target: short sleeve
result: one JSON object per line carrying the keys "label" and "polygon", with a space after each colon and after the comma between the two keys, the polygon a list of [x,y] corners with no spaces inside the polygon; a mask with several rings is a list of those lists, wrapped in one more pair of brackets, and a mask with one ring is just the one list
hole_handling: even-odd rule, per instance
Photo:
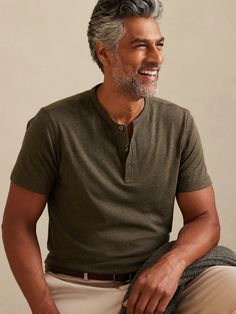
{"label": "short sleeve", "polygon": [[57,178],[58,168],[58,159],[57,155],[55,129],[53,126],[52,122],[45,109],[41,109],[34,118],[29,121],[21,149],[11,175],[11,181],[18,185],[37,193],[48,195],[50,192]]}
{"label": "short sleeve", "polygon": [[182,148],[180,164],[177,187],[177,192],[188,192],[196,190],[202,189],[211,185],[211,180],[207,172],[207,169],[205,163],[203,150],[199,134],[195,123],[193,118],[188,110],[186,110],[186,117],[182,144]]}

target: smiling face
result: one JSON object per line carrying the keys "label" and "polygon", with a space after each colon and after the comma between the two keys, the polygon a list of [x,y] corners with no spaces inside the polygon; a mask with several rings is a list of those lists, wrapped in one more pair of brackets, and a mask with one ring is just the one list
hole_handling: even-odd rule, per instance
{"label": "smiling face", "polygon": [[161,33],[157,22],[155,18],[131,17],[125,20],[123,24],[124,28],[124,34],[120,40],[118,41],[116,50],[109,55],[110,62],[104,68],[104,72],[105,76],[108,80],[112,80],[113,83],[119,91],[137,99],[144,97],[151,96],[156,92],[160,67],[163,61],[163,49],[164,39]]}

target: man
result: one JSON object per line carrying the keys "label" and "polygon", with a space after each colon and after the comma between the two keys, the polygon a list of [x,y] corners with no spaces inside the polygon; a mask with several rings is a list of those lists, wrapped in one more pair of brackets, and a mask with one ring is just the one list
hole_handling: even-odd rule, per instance
{"label": "man", "polygon": [[[21,150],[11,176],[11,184],[3,222],[3,237],[8,258],[13,272],[34,314],[103,314],[118,314],[126,291],[134,274],[153,251],[168,242],[172,224],[173,206],[176,197],[184,220],[184,225],[173,247],[141,275],[135,283],[128,299],[124,304],[128,314],[163,313],[175,292],[182,274],[187,267],[205,254],[218,243],[220,230],[212,185],[206,170],[199,136],[192,117],[188,110],[154,97],[163,57],[164,39],[159,28],[158,20],[162,11],[161,2],[152,0],[127,0],[121,1],[99,0],[89,22],[88,37],[92,55],[104,74],[104,82],[90,90],[42,108],[29,124]],[[36,224],[47,202],[49,213],[48,255],[45,263],[46,277],[44,273],[36,233]],[[231,313],[236,307],[232,294],[221,309],[212,288],[204,287],[204,280],[201,291],[210,295],[205,313]],[[182,298],[179,309],[179,313],[190,313],[193,305],[196,313],[204,313],[201,303]],[[235,269],[224,268],[222,272],[228,272],[234,280],[227,287],[236,288]],[[211,274],[205,272],[203,276],[216,279],[218,272],[211,268]]]}

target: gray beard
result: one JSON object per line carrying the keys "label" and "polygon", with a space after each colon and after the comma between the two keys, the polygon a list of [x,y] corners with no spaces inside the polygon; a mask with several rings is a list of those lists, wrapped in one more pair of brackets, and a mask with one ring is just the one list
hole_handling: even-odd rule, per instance
{"label": "gray beard", "polygon": [[128,78],[125,80],[126,79],[121,79],[117,77],[114,77],[115,80],[120,88],[128,95],[132,97],[134,97],[138,99],[146,97],[150,97],[154,96],[155,93],[157,88],[157,82],[153,83],[154,84],[155,84],[152,89],[149,89],[144,86],[138,82],[137,81],[134,77]]}

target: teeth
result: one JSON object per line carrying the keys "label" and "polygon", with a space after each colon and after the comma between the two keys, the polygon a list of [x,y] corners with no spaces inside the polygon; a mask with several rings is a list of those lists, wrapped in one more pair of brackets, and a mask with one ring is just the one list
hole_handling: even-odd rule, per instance
{"label": "teeth", "polygon": [[149,71],[146,70],[138,72],[141,74],[155,76],[157,75],[157,71]]}

